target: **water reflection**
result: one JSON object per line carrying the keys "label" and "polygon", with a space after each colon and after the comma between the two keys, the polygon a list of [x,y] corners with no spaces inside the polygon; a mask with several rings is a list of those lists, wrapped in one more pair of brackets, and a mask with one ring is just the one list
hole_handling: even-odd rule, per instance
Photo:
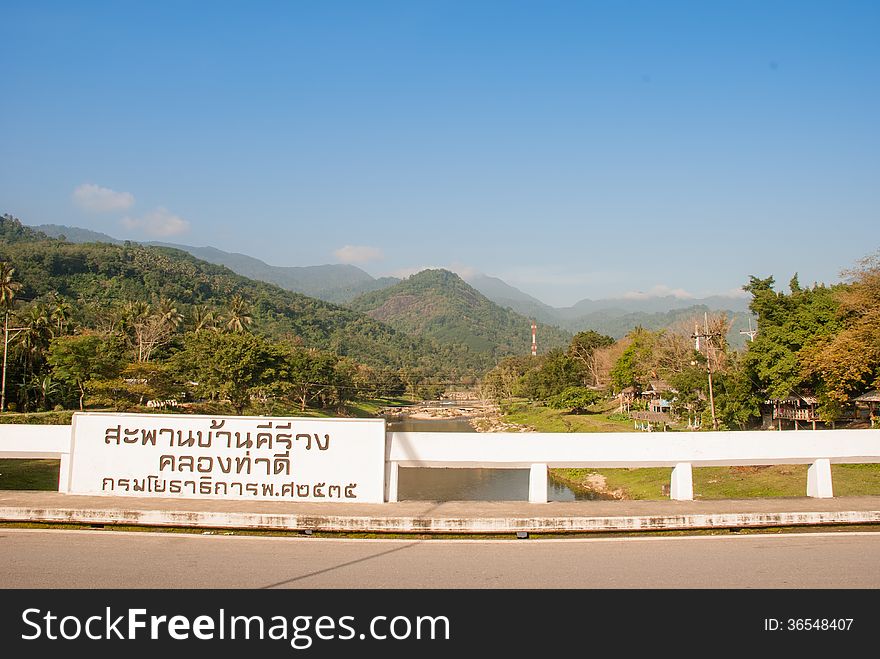
{"label": "water reflection", "polygon": [[[460,501],[475,500],[484,501],[528,501],[529,469],[439,468],[399,468],[398,500]],[[402,432],[476,432],[466,418],[445,419],[406,419],[387,423],[389,431]],[[598,498],[590,494],[577,494],[565,485],[549,479],[548,484],[548,501],[568,501],[592,499]]]}

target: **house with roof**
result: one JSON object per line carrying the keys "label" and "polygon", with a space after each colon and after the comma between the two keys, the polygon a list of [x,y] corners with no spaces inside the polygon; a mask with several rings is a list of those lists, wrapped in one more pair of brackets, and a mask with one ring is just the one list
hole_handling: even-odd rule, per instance
{"label": "house with roof", "polygon": [[853,401],[856,407],[857,415],[860,418],[869,419],[872,428],[880,426],[880,391],[874,389],[856,397]]}
{"label": "house with roof", "polygon": [[800,423],[807,423],[812,425],[812,429],[816,430],[816,423],[823,420],[817,410],[819,402],[817,398],[810,393],[790,393],[787,397],[778,399],[771,399],[765,402],[770,406],[770,418],[771,424],[776,425],[778,430],[782,430],[784,425],[792,425],[795,430],[800,429]]}

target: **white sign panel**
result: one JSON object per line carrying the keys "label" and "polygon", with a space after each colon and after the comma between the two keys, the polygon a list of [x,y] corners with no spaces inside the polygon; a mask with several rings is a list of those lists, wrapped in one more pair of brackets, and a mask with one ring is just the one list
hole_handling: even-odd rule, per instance
{"label": "white sign panel", "polygon": [[381,503],[384,499],[385,421],[381,419],[343,419],[197,416],[193,415],[78,413],[73,416],[69,493],[76,494],[288,501],[353,502]]}

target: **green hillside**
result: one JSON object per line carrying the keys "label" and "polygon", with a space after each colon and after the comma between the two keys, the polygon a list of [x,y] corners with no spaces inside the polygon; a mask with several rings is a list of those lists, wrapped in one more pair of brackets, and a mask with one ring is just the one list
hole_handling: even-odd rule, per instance
{"label": "green hillside", "polygon": [[168,298],[177,304],[185,317],[196,304],[220,309],[237,293],[249,303],[254,322],[254,331],[269,338],[332,351],[376,367],[394,368],[448,364],[454,370],[458,364],[456,356],[449,351],[443,352],[429,342],[399,332],[360,313],[238,275],[224,267],[206,263],[181,250],[130,243],[116,245],[103,242],[78,244],[51,238],[7,215],[0,218],[0,261],[10,262],[22,287],[16,297],[23,301],[47,299],[55,293],[70,301],[81,324],[92,326],[113,307],[132,301],[154,302],[160,298]]}
{"label": "green hillside", "polygon": [[[285,289],[336,304],[342,303],[366,292],[390,286],[400,280],[389,277],[375,278],[356,266],[345,264],[330,264],[310,266],[278,266],[270,265],[261,260],[244,254],[227,252],[213,247],[198,247],[172,243],[148,242],[144,245],[167,247],[181,250],[209,263],[225,266],[234,272],[245,277],[273,284]],[[102,233],[63,225],[45,224],[32,227],[51,237],[63,237],[72,243],[103,242],[120,245],[124,242]]]}
{"label": "green hillside", "polygon": [[[391,287],[359,296],[349,306],[410,335],[430,338],[446,346],[464,346],[484,365],[491,366],[500,357],[517,354],[524,355],[529,354],[531,339],[531,319],[493,303],[454,273],[444,270],[425,270]],[[571,337],[568,333],[553,326],[539,324],[538,333],[539,354],[552,348],[566,346]]]}

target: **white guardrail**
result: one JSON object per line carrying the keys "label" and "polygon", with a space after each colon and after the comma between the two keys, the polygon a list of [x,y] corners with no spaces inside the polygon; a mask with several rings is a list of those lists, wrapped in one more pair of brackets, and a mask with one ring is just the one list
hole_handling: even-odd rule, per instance
{"label": "white guardrail", "polygon": [[[672,467],[670,498],[678,500],[693,500],[692,467],[809,464],[806,491],[808,497],[829,498],[833,496],[831,463],[880,463],[880,430],[862,430],[693,432],[671,433],[471,433],[386,432],[386,502],[398,501],[399,467],[482,468],[526,468],[530,470],[529,501],[535,503],[547,502],[547,468],[617,468]],[[57,459],[61,461],[59,491],[66,492],[71,446],[71,426],[0,424],[0,458],[28,458]]]}

